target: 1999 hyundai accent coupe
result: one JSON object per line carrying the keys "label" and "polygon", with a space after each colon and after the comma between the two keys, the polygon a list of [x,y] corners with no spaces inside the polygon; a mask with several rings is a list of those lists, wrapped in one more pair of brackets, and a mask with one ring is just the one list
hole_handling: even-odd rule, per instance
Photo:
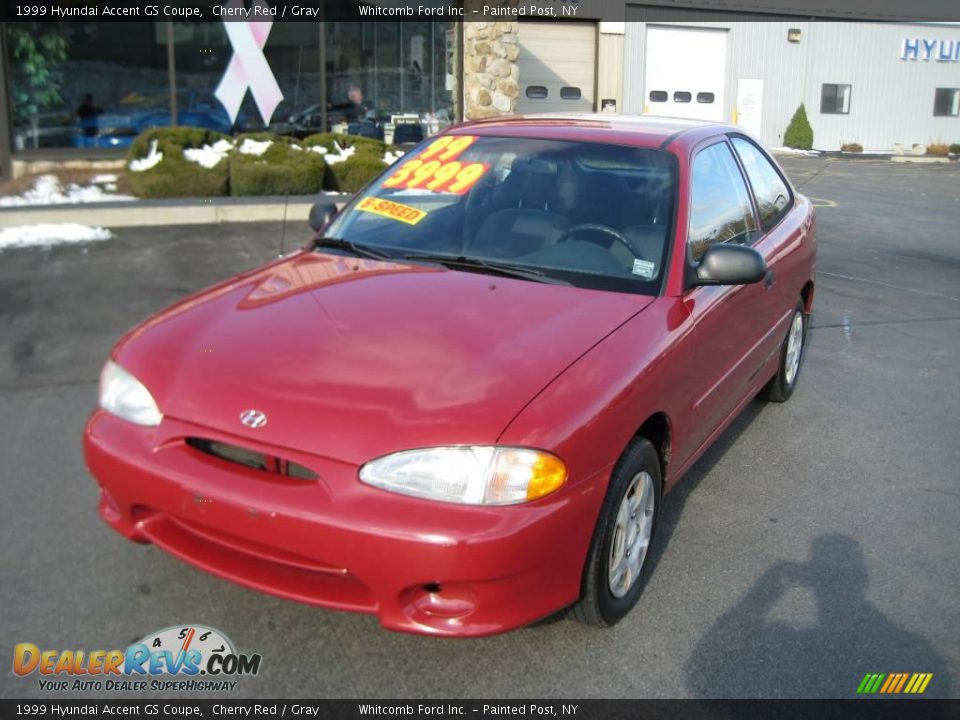
{"label": "1999 hyundai accent coupe", "polygon": [[185,299],[134,328],[116,345],[101,375],[100,404],[85,428],[85,461],[101,486],[100,515],[132,541],[151,542],[201,569],[259,590],[314,605],[375,614],[385,628],[432,635],[475,636],[515,629],[571,605],[576,618],[599,627],[616,623],[637,603],[650,544],[655,538],[662,497],[755,394],[782,403],[796,388],[814,293],[814,210],[757,142],[735,126],[597,115],[515,117],[462,125],[421,144],[354,197],[341,212],[317,205],[311,222],[319,232],[308,247]]}

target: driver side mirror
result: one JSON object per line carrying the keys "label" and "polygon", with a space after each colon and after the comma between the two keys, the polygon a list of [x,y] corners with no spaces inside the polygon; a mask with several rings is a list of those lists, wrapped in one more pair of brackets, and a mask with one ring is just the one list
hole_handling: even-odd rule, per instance
{"label": "driver side mirror", "polygon": [[694,270],[694,277],[687,283],[688,287],[712,285],[742,285],[755,283],[764,279],[768,272],[764,257],[756,250],[748,246],[724,244],[715,244],[708,249]]}
{"label": "driver side mirror", "polygon": [[338,209],[335,203],[329,200],[324,200],[314,204],[310,209],[309,218],[309,225],[314,231],[319,232],[331,222],[338,212]]}

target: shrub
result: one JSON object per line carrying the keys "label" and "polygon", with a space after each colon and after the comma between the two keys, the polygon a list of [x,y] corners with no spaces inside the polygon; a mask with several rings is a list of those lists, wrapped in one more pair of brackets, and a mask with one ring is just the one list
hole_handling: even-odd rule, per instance
{"label": "shrub", "polygon": [[950,145],[949,150],[950,153],[956,155],[960,154],[960,143],[954,143]]}
{"label": "shrub", "polygon": [[863,153],[863,147],[858,143],[843,143],[841,147],[841,152],[858,153]]}
{"label": "shrub", "polygon": [[792,118],[784,134],[784,143],[786,147],[797,149],[809,150],[813,148],[813,130],[809,123],[804,105],[801,103]]}
{"label": "shrub", "polygon": [[926,150],[926,155],[937,156],[946,156],[950,150],[950,146],[945,143],[939,142],[928,144]]}
{"label": "shrub", "polygon": [[156,140],[158,152],[163,153],[163,159],[156,166],[141,172],[130,171],[127,175],[133,192],[140,197],[154,198],[223,196],[227,194],[229,175],[229,162],[225,159],[209,169],[184,158],[183,150],[187,148],[198,148],[228,137],[220,133],[202,128],[184,127],[156,128],[141,133],[132,144],[128,153],[128,161],[144,158],[148,155],[151,144]]}
{"label": "shrub", "polygon": [[[230,194],[234,196],[291,195],[306,195],[318,193],[323,187],[326,170],[326,165],[321,155],[294,147],[294,142],[289,138],[268,133],[255,133],[237,136],[235,149],[229,155],[229,180]],[[257,141],[269,140],[273,143],[260,155],[240,153],[239,148],[245,139]]]}
{"label": "shrub", "polygon": [[355,193],[387,168],[383,158],[385,152],[394,148],[379,140],[364,137],[324,133],[308,136],[303,142],[305,147],[323,146],[329,152],[338,153],[337,146],[342,150],[355,147],[353,155],[343,161],[328,164],[324,188],[330,190],[351,193]]}

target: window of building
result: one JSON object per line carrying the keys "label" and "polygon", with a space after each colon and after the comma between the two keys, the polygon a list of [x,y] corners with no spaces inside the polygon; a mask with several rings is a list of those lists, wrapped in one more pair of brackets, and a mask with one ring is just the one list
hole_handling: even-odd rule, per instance
{"label": "window of building", "polygon": [[690,103],[692,98],[691,93],[686,91],[679,91],[675,92],[674,91],[673,100],[676,103]]}
{"label": "window of building", "polygon": [[561,98],[567,100],[579,100],[581,97],[581,91],[579,87],[572,87],[568,86],[561,88],[560,93]]}
{"label": "window of building", "polygon": [[694,261],[699,261],[708,248],[717,243],[749,244],[755,237],[757,226],[749,196],[743,177],[727,143],[719,142],[699,152],[694,160],[692,171],[691,209],[688,236],[688,246],[691,257]]}
{"label": "window of building", "polygon": [[548,89],[544,86],[532,85],[527,87],[525,93],[527,98],[532,99],[545,99],[548,95]]}
{"label": "window of building", "polygon": [[774,226],[788,211],[791,205],[791,193],[786,183],[769,160],[757,146],[744,138],[736,137],[731,139],[746,172],[756,200],[760,218],[761,227],[766,230]]}
{"label": "window of building", "polygon": [[665,91],[651,91],[649,94],[649,98],[651,102],[666,102],[668,99],[668,93]]}
{"label": "window of building", "polygon": [[935,92],[934,111],[934,116],[951,116],[955,117],[960,115],[960,88],[937,88]]}
{"label": "window of building", "polygon": [[823,84],[821,95],[821,114],[849,114],[850,110],[851,85],[847,84]]}
{"label": "window of building", "polygon": [[715,101],[715,97],[714,93],[706,92],[699,92],[696,99],[698,103],[705,104],[711,104]]}

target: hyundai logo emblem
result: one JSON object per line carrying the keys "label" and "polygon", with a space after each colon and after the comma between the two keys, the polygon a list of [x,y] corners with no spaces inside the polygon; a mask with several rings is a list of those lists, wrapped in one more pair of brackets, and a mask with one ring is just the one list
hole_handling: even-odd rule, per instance
{"label": "hyundai logo emblem", "polygon": [[258,410],[252,409],[244,410],[240,415],[240,420],[243,425],[253,429],[261,428],[267,424],[267,418],[266,414]]}

